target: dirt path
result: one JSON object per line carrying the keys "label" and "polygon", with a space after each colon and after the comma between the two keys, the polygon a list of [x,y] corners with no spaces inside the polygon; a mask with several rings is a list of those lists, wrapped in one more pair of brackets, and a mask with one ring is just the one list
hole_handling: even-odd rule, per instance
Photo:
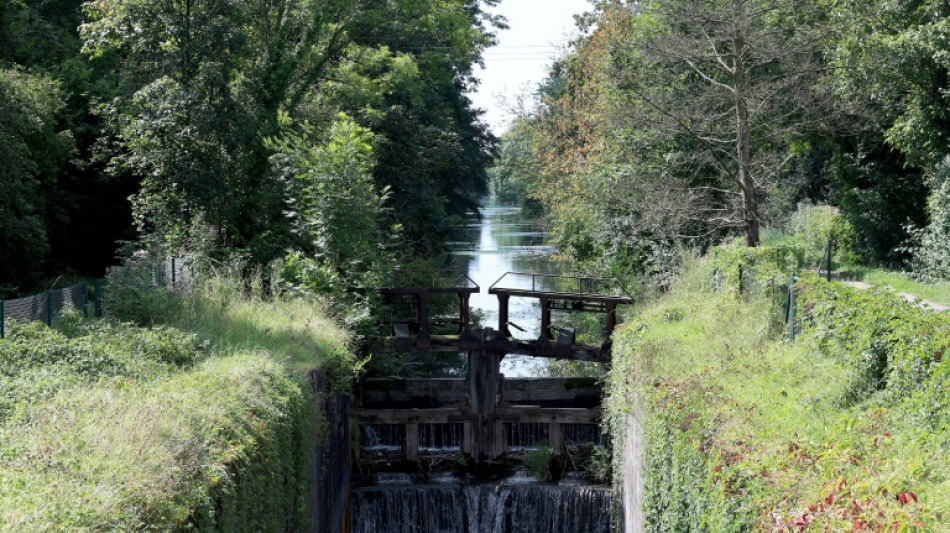
{"label": "dirt path", "polygon": [[[949,310],[950,306],[948,306],[920,298],[912,294],[900,292],[898,295],[911,303],[923,308],[939,312]],[[869,289],[876,286],[864,282],[856,281],[842,281],[844,285],[860,289]]]}

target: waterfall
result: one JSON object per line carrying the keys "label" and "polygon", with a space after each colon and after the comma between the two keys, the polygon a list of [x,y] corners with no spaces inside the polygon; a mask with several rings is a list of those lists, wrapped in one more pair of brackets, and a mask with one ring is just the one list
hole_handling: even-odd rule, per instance
{"label": "waterfall", "polygon": [[409,531],[423,533],[607,533],[615,529],[611,509],[611,490],[603,487],[546,485],[528,482],[467,485],[442,481],[434,484],[374,486],[354,489],[352,493],[353,533],[400,533]]}
{"label": "waterfall", "polygon": [[510,452],[535,448],[539,445],[547,445],[549,428],[548,424],[536,423],[506,423],[504,426],[507,448]]}
{"label": "waterfall", "polygon": [[564,424],[562,427],[565,442],[574,444],[585,443],[592,443],[596,445],[603,444],[602,434],[600,426],[593,424]]}

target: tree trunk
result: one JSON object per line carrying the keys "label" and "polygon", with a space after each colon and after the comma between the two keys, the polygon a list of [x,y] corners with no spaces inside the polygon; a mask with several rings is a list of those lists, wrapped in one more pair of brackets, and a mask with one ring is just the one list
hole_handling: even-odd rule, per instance
{"label": "tree trunk", "polygon": [[748,89],[744,62],[745,48],[745,40],[741,29],[745,27],[745,16],[741,2],[736,1],[734,15],[736,32],[734,36],[734,50],[735,94],[738,171],[738,180],[743,194],[743,212],[746,234],[746,242],[749,247],[756,247],[759,243],[759,226],[758,199],[752,172],[750,129],[747,97]]}

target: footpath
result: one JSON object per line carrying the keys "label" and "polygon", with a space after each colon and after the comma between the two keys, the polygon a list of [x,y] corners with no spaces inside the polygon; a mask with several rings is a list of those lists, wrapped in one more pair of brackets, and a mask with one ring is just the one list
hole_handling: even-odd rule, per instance
{"label": "footpath", "polygon": [[[950,309],[950,306],[941,304],[920,298],[917,296],[909,293],[899,292],[898,295],[908,301],[920,307],[934,311],[941,312]],[[870,289],[877,286],[859,281],[841,281],[844,285],[860,289]]]}

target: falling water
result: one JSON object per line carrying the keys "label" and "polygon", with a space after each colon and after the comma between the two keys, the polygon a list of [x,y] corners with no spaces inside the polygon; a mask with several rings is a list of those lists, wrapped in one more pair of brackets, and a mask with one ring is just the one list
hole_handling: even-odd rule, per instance
{"label": "falling water", "polygon": [[562,427],[565,442],[577,444],[584,443],[591,443],[598,445],[603,443],[601,427],[594,424],[564,424]]}
{"label": "falling water", "polygon": [[399,533],[409,531],[421,533],[607,533],[613,530],[614,520],[611,511],[611,490],[602,487],[540,484],[523,476],[510,482],[468,485],[457,482],[447,482],[411,485],[377,485],[352,490],[353,533]]}
{"label": "falling water", "polygon": [[540,445],[546,445],[549,439],[548,434],[549,428],[549,424],[531,423],[507,423],[504,425],[507,448],[510,451],[516,451],[534,448]]}

